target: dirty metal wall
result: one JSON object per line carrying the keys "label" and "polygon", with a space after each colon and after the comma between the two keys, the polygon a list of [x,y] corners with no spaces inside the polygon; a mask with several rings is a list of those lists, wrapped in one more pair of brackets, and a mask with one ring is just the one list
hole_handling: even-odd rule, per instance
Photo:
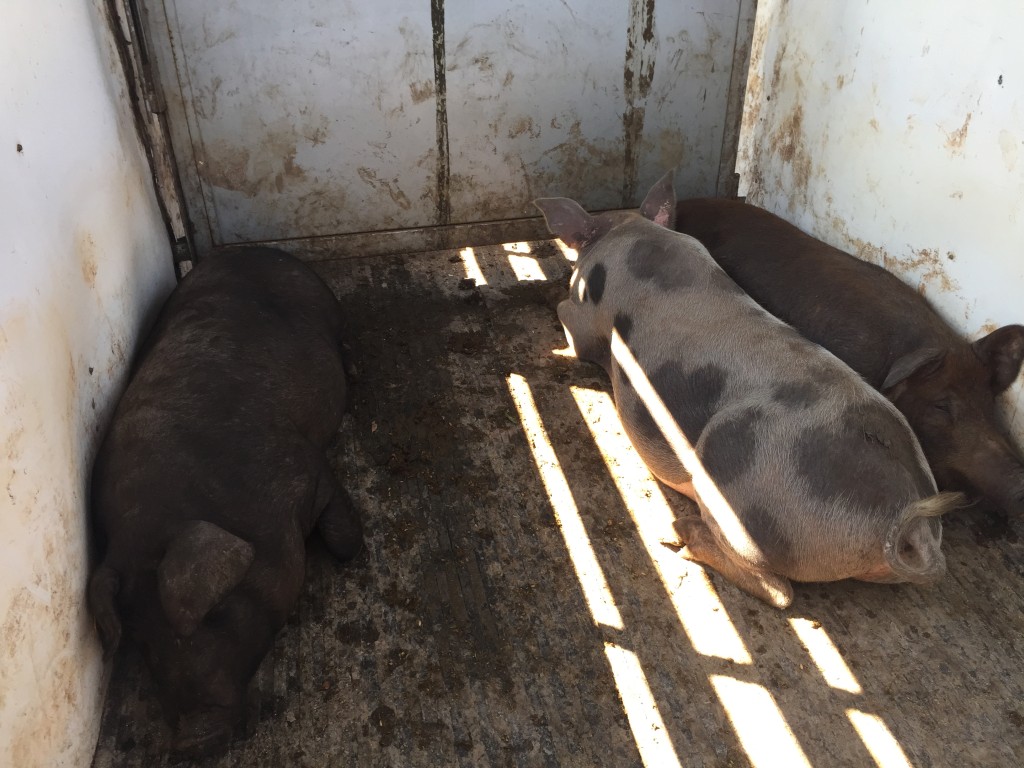
{"label": "dirty metal wall", "polygon": [[[814,0],[760,0],[758,7],[739,153],[740,192],[824,240],[892,270],[917,287],[952,324],[972,339],[1006,323],[1024,323],[1024,145],[1024,53],[1018,31],[1024,24],[1024,6],[1015,0],[992,0],[971,4],[943,1],[821,3]],[[1019,384],[1007,396],[1007,412],[1018,438],[1024,438],[1023,392]]]}
{"label": "dirty metal wall", "polygon": [[537,214],[529,202],[538,195],[571,194],[593,209],[631,205],[666,168],[679,167],[678,186],[683,194],[713,193],[717,188],[731,87],[735,51],[746,54],[753,11],[751,0],[666,2],[651,0],[567,0],[557,3],[508,3],[462,0],[393,0],[385,4],[316,0],[209,3],[202,0],[148,0],[146,14],[171,120],[172,134],[200,250],[218,244],[394,230],[520,218]]}
{"label": "dirty metal wall", "polygon": [[109,32],[102,0],[51,1],[44,13],[35,0],[7,0],[0,31],[0,230],[4,236],[0,301],[0,483],[0,764],[20,767],[89,766],[98,728],[103,690],[103,666],[93,627],[84,605],[87,570],[86,501],[89,471],[101,430],[125,377],[127,359],[147,314],[172,287],[174,278],[167,232],[153,192],[149,166],[136,134],[119,59]]}

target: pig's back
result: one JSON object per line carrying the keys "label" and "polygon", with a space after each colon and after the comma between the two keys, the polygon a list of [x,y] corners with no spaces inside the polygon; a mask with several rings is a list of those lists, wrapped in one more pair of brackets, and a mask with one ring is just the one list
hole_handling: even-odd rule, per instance
{"label": "pig's back", "polygon": [[96,460],[93,479],[96,508],[101,517],[114,516],[121,521],[106,528],[130,533],[134,526],[164,517],[170,525],[191,515],[214,522],[230,520],[251,528],[264,526],[271,540],[287,521],[261,521],[258,510],[292,498],[295,510],[312,504],[317,469],[323,462],[322,450],[341,422],[346,390],[340,348],[338,307],[329,289],[302,265],[285,255],[267,248],[225,256],[216,256],[197,266],[172,294],[142,348],[131,379],[119,403]]}
{"label": "pig's back", "polygon": [[947,344],[951,332],[916,291],[879,266],[868,263],[816,239],[777,216],[756,206],[733,200],[702,198],[678,202],[676,228],[696,238],[708,249],[716,262],[761,306],[799,330],[805,337],[827,348],[864,377],[871,385],[879,388],[893,361],[913,350],[936,343]]}

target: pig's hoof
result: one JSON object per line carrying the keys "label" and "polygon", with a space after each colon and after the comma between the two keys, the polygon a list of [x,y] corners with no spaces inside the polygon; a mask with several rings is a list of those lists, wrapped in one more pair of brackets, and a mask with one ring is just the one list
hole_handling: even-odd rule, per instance
{"label": "pig's hoof", "polygon": [[707,527],[703,520],[697,516],[691,517],[681,517],[674,520],[673,524],[673,528],[677,535],[677,545],[680,549],[686,544],[700,537],[702,533],[707,532]]}

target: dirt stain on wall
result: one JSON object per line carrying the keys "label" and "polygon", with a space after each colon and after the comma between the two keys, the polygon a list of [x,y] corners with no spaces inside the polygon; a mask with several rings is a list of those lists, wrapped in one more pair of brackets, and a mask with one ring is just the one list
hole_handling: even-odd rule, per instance
{"label": "dirt stain on wall", "polygon": [[947,134],[946,146],[951,152],[951,154],[963,154],[964,144],[968,134],[969,127],[972,117],[972,113],[968,112],[963,123],[959,128],[952,132]]}
{"label": "dirt stain on wall", "polygon": [[799,102],[780,124],[770,138],[770,150],[784,162],[791,166],[793,174],[791,200],[796,198],[798,192],[805,196],[812,169],[811,156],[805,144],[803,107]]}
{"label": "dirt stain on wall", "polygon": [[421,81],[410,83],[410,92],[413,104],[419,104],[429,99],[434,97],[435,93],[434,81],[426,80]]}
{"label": "dirt stain on wall", "polygon": [[408,210],[411,206],[409,199],[399,186],[397,177],[390,180],[379,178],[375,170],[365,167],[360,167],[357,172],[361,180],[372,187],[376,190],[386,192],[389,196],[398,206],[404,210]]}
{"label": "dirt stain on wall", "polygon": [[95,241],[89,232],[80,231],[76,233],[74,246],[80,265],[83,278],[89,287],[94,287],[98,269]]}

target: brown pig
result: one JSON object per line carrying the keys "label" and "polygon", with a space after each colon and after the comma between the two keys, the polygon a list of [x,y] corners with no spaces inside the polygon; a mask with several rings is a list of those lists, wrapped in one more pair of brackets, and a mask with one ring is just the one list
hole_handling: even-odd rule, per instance
{"label": "brown pig", "polygon": [[892,401],[905,416],[918,437],[940,489],[960,490],[1013,517],[1024,513],[1024,466],[1018,451],[1001,428],[995,398],[1016,380],[1024,357],[1024,325],[1006,325],[969,344],[941,318],[921,295],[894,275],[816,239],[771,213],[740,201],[708,198],[683,200],[677,204],[676,229],[697,238],[740,287],[765,308],[840,358]]}

